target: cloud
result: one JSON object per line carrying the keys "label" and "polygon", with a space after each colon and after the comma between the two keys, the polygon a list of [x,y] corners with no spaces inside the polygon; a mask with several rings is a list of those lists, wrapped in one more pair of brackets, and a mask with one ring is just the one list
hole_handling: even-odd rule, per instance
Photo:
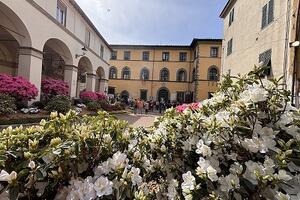
{"label": "cloud", "polygon": [[226,0],[76,0],[92,21],[109,43],[132,44],[189,44],[193,37],[199,37],[214,38],[222,36],[222,22],[218,17],[220,11],[224,5]]}

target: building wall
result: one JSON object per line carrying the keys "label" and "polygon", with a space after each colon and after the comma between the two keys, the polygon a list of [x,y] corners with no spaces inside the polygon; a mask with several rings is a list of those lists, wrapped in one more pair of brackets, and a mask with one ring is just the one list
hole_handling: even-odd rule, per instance
{"label": "building wall", "polygon": [[[242,0],[237,0],[231,8],[230,6],[224,17],[224,34],[223,49],[222,70],[222,74],[226,74],[230,71],[231,75],[245,74],[254,68],[254,65],[259,65],[259,54],[264,52],[269,49],[272,49],[272,70],[274,77],[282,76],[284,72],[284,53],[286,42],[287,9],[287,2],[289,1],[274,0],[274,21],[263,29],[261,28],[262,16],[262,7],[267,4],[269,0],[248,1]],[[227,47],[228,41],[233,37],[233,51],[231,55],[227,56]],[[232,8],[235,10],[234,19],[233,23],[229,27],[229,19]],[[289,16],[292,17],[292,12]]]}
{"label": "building wall", "polygon": [[[109,60],[111,51],[109,45],[91,23],[87,17],[73,0],[68,1],[64,0],[60,1],[66,6],[66,25],[61,25],[56,19],[57,0],[50,1],[46,0],[26,0],[20,1],[2,0],[0,3],[0,22],[1,28],[0,32],[8,35],[17,43],[16,51],[18,52],[18,56],[14,61],[17,66],[17,70],[13,69],[7,63],[5,66],[3,61],[0,65],[0,72],[23,76],[40,88],[42,75],[42,64],[45,56],[44,51],[47,44],[60,54],[68,66],[65,69],[65,81],[69,83],[72,98],[76,95],[77,81],[77,75],[79,63],[82,58],[87,59],[90,66],[88,85],[87,89],[95,91],[97,79],[96,71],[99,67],[103,69],[105,75],[102,78],[108,79]],[[85,34],[87,28],[91,34],[90,45],[85,43]],[[104,55],[101,59],[100,52],[100,48],[101,44],[104,48]],[[86,46],[87,51],[83,57],[82,47]],[[107,81],[105,81],[106,86],[101,87],[104,92],[107,87]],[[5,48],[1,47],[4,43],[0,42],[0,52]]]}
{"label": "building wall", "polygon": [[[132,45],[112,45],[113,50],[117,52],[117,60],[110,60],[110,65],[117,68],[117,79],[109,79],[109,86],[115,89],[115,94],[120,94],[124,91],[128,91],[131,98],[140,98],[140,90],[147,90],[148,99],[152,99],[157,100],[158,98],[157,94],[160,88],[168,88],[170,95],[170,100],[174,102],[177,98],[177,92],[185,92],[186,94],[192,92],[196,95],[194,101],[200,101],[208,98],[208,94],[209,92],[213,93],[217,87],[217,81],[208,81],[208,71],[211,66],[215,66],[220,72],[221,58],[221,40],[214,42],[205,42],[197,43],[192,46],[154,46]],[[177,82],[177,71],[183,68],[186,72],[186,82]],[[131,76],[130,80],[122,80],[122,69],[125,67],[129,67],[131,71]],[[169,81],[160,81],[160,73],[163,68],[167,68],[169,71]],[[141,70],[146,67],[149,71],[149,80],[141,81]],[[210,57],[210,47],[219,47],[219,54],[217,58]],[[183,62],[178,60],[180,52],[187,52],[187,60]],[[170,61],[162,61],[162,52],[170,52]],[[193,81],[192,72],[194,68],[200,69],[197,79]],[[143,51],[149,51],[149,61],[143,61],[142,59]],[[124,51],[131,51],[131,60],[124,60]],[[198,48],[197,55],[194,59],[194,52]],[[196,82],[200,87],[195,87]]]}

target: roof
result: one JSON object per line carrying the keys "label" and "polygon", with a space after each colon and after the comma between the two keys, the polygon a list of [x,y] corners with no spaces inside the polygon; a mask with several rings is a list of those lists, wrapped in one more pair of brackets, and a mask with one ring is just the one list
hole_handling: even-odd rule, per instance
{"label": "roof", "polygon": [[107,45],[110,50],[112,50],[109,44],[108,43],[101,34],[95,26],[91,21],[89,18],[80,7],[76,2],[75,0],[70,0],[70,2],[73,6],[80,14],[88,24],[95,32],[104,42]]}
{"label": "roof", "polygon": [[228,12],[232,7],[235,3],[237,1],[235,0],[228,0],[228,1],[221,13],[219,17],[221,18],[225,18]]}
{"label": "roof", "polygon": [[138,48],[142,49],[145,48],[168,48],[187,49],[193,47],[198,42],[204,42],[202,43],[209,42],[220,42],[221,44],[222,40],[223,39],[204,39],[194,38],[191,44],[189,45],[145,45],[141,44],[139,45],[133,44],[135,45],[125,44],[111,44],[110,46],[113,48]]}

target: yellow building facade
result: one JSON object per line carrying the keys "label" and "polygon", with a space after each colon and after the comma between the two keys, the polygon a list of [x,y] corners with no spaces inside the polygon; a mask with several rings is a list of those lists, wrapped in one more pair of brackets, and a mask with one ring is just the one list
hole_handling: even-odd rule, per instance
{"label": "yellow building facade", "polygon": [[110,45],[113,50],[110,62],[109,79],[109,86],[108,93],[113,96],[119,96],[122,98],[128,98],[150,100],[157,100],[185,102],[200,101],[209,98],[212,93],[216,91],[219,76],[221,61],[221,52],[222,40],[218,39],[194,39],[190,45],[183,46],[173,45]]}

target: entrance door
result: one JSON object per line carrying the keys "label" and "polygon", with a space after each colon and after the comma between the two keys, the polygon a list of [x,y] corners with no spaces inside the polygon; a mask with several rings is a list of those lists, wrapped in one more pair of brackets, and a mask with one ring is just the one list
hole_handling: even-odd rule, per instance
{"label": "entrance door", "polygon": [[163,99],[164,102],[168,102],[169,100],[169,93],[168,89],[164,88],[161,88],[158,92],[158,101],[162,101]]}
{"label": "entrance door", "polygon": [[147,101],[147,90],[141,90],[140,93],[140,99],[146,101]]}

